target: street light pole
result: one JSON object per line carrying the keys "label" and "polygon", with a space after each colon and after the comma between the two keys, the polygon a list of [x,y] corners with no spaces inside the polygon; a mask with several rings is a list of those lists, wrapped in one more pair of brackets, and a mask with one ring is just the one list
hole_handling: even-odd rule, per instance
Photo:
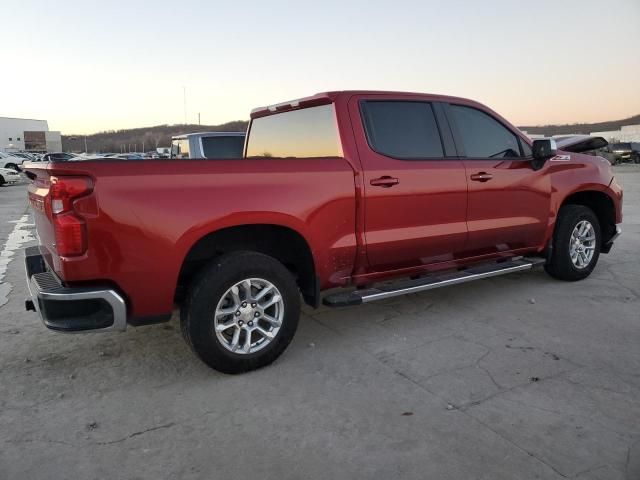
{"label": "street light pole", "polygon": [[187,122],[187,111],[186,92],[186,86],[183,86],[183,98],[184,116],[184,123],[186,126]]}

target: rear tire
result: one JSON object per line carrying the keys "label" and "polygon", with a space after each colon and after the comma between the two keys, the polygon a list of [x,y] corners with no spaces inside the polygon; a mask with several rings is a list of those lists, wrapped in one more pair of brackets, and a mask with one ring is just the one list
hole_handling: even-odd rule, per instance
{"label": "rear tire", "polygon": [[300,312],[300,294],[293,275],[276,259],[259,253],[242,251],[226,254],[217,258],[202,270],[193,281],[181,310],[181,328],[185,340],[200,359],[209,366],[221,372],[233,374],[258,369],[271,363],[282,354],[292,339],[297,328]]}
{"label": "rear tire", "polygon": [[548,274],[557,279],[568,281],[576,281],[588,277],[596,266],[599,256],[601,245],[601,232],[598,219],[590,208],[580,205],[564,205],[559,211],[554,231],[551,256],[545,267]]}
{"label": "rear tire", "polygon": [[5,181],[4,176],[3,178],[0,174],[0,187],[4,185],[5,183]]}

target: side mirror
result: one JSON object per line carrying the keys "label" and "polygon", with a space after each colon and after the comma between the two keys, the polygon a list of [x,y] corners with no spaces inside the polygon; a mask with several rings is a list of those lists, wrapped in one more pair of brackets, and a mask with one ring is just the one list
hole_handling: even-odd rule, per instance
{"label": "side mirror", "polygon": [[536,160],[541,160],[543,161],[549,159],[557,154],[557,147],[555,139],[544,138],[546,139],[536,139],[533,141],[532,150],[533,158]]}

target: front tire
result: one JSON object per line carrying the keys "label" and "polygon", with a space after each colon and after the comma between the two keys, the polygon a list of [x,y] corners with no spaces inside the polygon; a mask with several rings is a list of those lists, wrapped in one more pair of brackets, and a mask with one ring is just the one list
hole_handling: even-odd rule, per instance
{"label": "front tire", "polygon": [[582,205],[564,205],[559,211],[554,232],[551,257],[545,266],[547,273],[557,279],[568,281],[576,281],[588,277],[596,266],[599,256],[601,245],[601,232],[598,219],[591,209]]}
{"label": "front tire", "polygon": [[0,187],[4,185],[5,184],[5,180],[3,176],[1,174],[0,177]]}
{"label": "front tire", "polygon": [[271,363],[282,354],[292,339],[297,328],[300,312],[300,297],[297,285],[291,273],[277,259],[255,252],[234,252],[217,258],[197,275],[190,288],[181,311],[181,327],[184,338],[199,358],[210,367],[225,373],[240,373],[263,367]]}

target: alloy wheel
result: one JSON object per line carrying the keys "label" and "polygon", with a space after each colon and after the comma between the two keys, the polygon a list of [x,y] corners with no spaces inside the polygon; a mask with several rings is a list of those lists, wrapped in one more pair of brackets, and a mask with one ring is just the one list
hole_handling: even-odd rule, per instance
{"label": "alloy wheel", "polygon": [[250,278],[241,281],[229,288],[218,302],[214,317],[214,330],[219,341],[228,350],[237,354],[249,354],[254,353],[264,348],[274,340],[282,325],[284,314],[284,304],[282,296],[276,286],[267,280],[259,278]]}
{"label": "alloy wheel", "polygon": [[582,220],[574,227],[570,240],[569,251],[572,263],[578,269],[584,269],[590,264],[594,256],[596,245],[596,236],[594,226],[587,220]]}

